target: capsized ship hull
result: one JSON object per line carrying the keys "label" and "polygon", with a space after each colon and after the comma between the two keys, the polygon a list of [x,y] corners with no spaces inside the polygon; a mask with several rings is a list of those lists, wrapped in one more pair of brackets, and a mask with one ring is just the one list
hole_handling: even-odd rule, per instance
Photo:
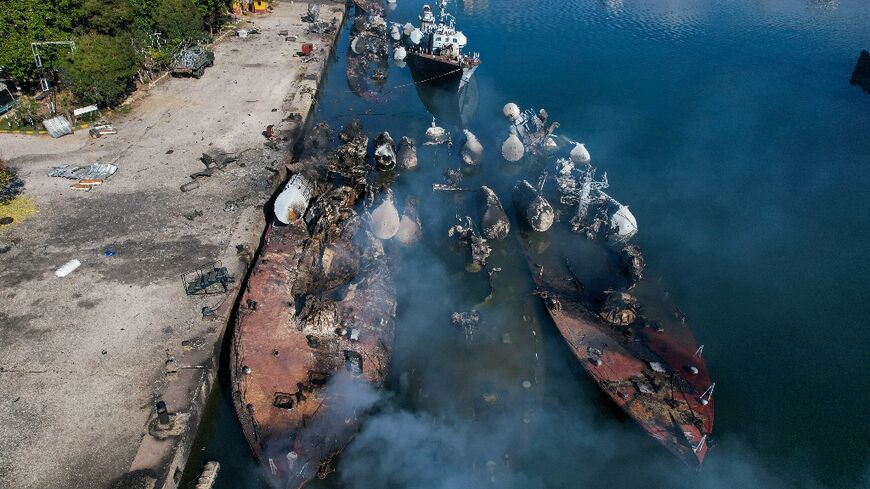
{"label": "capsized ship hull", "polygon": [[[617,326],[603,320],[599,314],[603,300],[585,289],[575,276],[566,256],[553,249],[541,234],[526,230],[520,237],[536,286],[536,294],[542,298],[549,314],[567,344],[584,369],[614,402],[630,416],[649,434],[689,466],[699,467],[706,455],[708,448],[707,438],[712,431],[714,415],[710,376],[692,333],[682,321],[678,311],[658,318],[639,316],[628,326]],[[631,292],[642,298],[644,282]],[[657,307],[647,307],[652,313]]]}
{"label": "capsized ship hull", "polygon": [[231,372],[233,399],[244,433],[256,457],[282,488],[299,488],[316,476],[325,476],[331,469],[330,461],[351,441],[372,402],[371,390],[382,387],[388,368],[393,340],[396,301],[393,280],[379,241],[372,237],[351,207],[356,194],[346,186],[320,196],[322,217],[306,222],[300,219],[286,226],[274,224],[267,230],[266,241],[242,296],[231,348]]}

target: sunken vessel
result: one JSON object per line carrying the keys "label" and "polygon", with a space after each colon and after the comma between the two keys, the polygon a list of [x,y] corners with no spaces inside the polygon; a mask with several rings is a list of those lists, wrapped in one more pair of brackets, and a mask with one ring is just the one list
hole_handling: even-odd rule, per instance
{"label": "sunken vessel", "polygon": [[264,243],[241,298],[231,346],[231,366],[232,398],[245,436],[255,456],[274,481],[284,488],[299,488],[316,476],[323,478],[332,470],[332,460],[352,439],[377,396],[371,394],[383,386],[390,362],[395,323],[396,293],[381,241],[372,235],[357,208],[366,192],[368,137],[360,134],[347,137],[347,142],[331,154],[325,154],[323,142],[313,138],[318,154],[298,167],[324,167],[329,177],[294,174],[276,199],[274,219],[266,231]]}
{"label": "sunken vessel", "polygon": [[[557,159],[554,178],[544,176],[535,187],[525,180],[514,188],[514,215],[520,226],[518,236],[533,277],[536,295],[540,297],[563,339],[583,368],[609,397],[650,435],[689,466],[700,467],[708,451],[714,418],[713,384],[703,354],[703,346],[698,345],[683,313],[669,302],[657,283],[643,280],[644,259],[638,246],[628,243],[637,233],[637,221],[629,209],[605,192],[609,185],[606,175],[597,180],[587,149],[576,142],[569,156]],[[523,139],[545,140],[553,134],[546,124],[539,124]],[[589,257],[599,257],[603,263],[597,271]],[[555,186],[545,186],[550,179],[555,181]],[[583,262],[583,270],[573,267]]]}

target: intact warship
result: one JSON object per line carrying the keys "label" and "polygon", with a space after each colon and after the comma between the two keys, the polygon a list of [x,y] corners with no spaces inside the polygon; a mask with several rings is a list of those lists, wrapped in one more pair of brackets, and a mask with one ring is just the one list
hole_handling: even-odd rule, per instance
{"label": "intact warship", "polygon": [[481,62],[479,54],[465,55],[462,51],[467,43],[467,37],[460,31],[456,31],[455,17],[446,11],[447,0],[441,0],[439,6],[440,10],[438,19],[429,5],[424,5],[420,19],[420,27],[409,29],[410,25],[405,26],[407,53],[405,60],[416,83],[423,83],[454,92],[462,91],[467,85]]}
{"label": "intact warship", "polygon": [[[609,187],[606,174],[598,181],[584,145],[575,144],[569,157],[556,159],[555,185],[559,198],[555,208],[545,196],[546,175],[536,187],[523,180],[514,189],[513,201],[520,228],[519,237],[536,286],[535,294],[540,297],[563,338],[586,372],[594,378],[607,395],[648,433],[689,466],[699,467],[706,456],[714,420],[712,383],[703,355],[703,346],[698,345],[680,310],[668,303],[666,294],[656,289],[656,285],[642,280],[644,261],[638,246],[627,243],[637,234],[637,222],[630,209],[603,191]],[[552,130],[542,123],[522,138],[543,145],[552,137]],[[596,276],[590,257],[598,256],[606,263]],[[518,112],[510,103],[504,114],[514,123]],[[572,213],[572,217],[563,224],[557,216],[557,210],[561,215]],[[610,270],[614,261],[622,274],[615,276]],[[571,265],[584,262],[584,270],[579,271]],[[511,138],[519,138],[513,129]]]}
{"label": "intact warship", "polygon": [[[318,138],[325,130],[320,126],[313,128],[310,147],[319,147],[317,157],[300,166],[328,168],[326,179],[295,174],[275,201],[275,218],[266,231],[262,252],[253,268],[240,301],[230,355],[233,402],[245,436],[255,456],[282,488],[299,488],[316,476],[323,478],[332,470],[331,461],[352,439],[376,399],[371,390],[383,387],[391,358],[396,310],[396,292],[381,242],[369,232],[355,206],[366,193],[368,139],[364,134],[348,135],[346,144],[330,155],[325,155],[326,138]],[[313,181],[332,181],[317,186]]]}

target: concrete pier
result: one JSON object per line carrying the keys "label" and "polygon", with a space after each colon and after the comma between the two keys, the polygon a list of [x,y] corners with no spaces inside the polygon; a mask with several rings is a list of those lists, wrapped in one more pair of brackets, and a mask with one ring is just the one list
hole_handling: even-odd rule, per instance
{"label": "concrete pier", "polygon": [[[200,79],[168,77],[135,97],[128,113],[113,120],[119,134],[90,140],[85,130],[56,140],[43,136],[0,135],[0,155],[25,181],[25,193],[37,202],[38,213],[24,221],[0,227],[0,243],[10,246],[0,257],[0,487],[12,489],[75,488],[176,488],[215,378],[221,344],[238,290],[265,226],[264,204],[280,183],[279,172],[307,121],[346,13],[344,2],[322,1],[321,20],[335,19],[338,30],[325,36],[309,34],[301,19],[307,9],[307,2],[274,1],[270,15],[245,17],[261,31],[244,39],[230,34],[214,45],[216,60]],[[68,188],[73,181],[45,175],[53,166],[111,163],[120,167],[112,177],[87,193]],[[235,278],[225,293],[187,296],[182,275],[218,263]],[[232,153],[237,160],[197,180],[186,193],[179,189],[205,168],[199,157],[204,153]],[[73,258],[82,265],[63,279],[55,276],[54,270]],[[313,60],[296,56],[303,43],[314,43]],[[263,133],[270,124],[275,134],[268,148]],[[163,401],[167,410],[158,417],[157,401]]]}

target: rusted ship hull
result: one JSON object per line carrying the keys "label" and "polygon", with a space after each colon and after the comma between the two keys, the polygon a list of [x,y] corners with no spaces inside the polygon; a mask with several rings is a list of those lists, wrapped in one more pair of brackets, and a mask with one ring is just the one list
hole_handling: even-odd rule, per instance
{"label": "rusted ship hull", "polygon": [[[699,467],[706,456],[709,436],[713,427],[713,398],[709,390],[711,383],[707,369],[691,331],[675,314],[654,318],[640,315],[627,326],[617,326],[603,320],[599,314],[603,299],[586,290],[576,277],[566,256],[551,248],[541,233],[524,229],[520,237],[536,286],[536,295],[541,297],[553,321],[572,352],[587,373],[595,380],[608,396],[648,433],[689,466]],[[642,293],[643,283],[633,293]],[[651,312],[659,307],[649,307]]]}
{"label": "rusted ship hull", "polygon": [[306,222],[301,219],[286,226],[275,224],[269,228],[263,250],[250,277],[241,300],[231,351],[231,373],[234,403],[247,440],[259,461],[281,488],[299,488],[316,476],[325,476],[331,469],[330,461],[350,442],[377,396],[373,392],[383,385],[388,368],[393,339],[396,302],[394,284],[380,242],[370,234],[352,208],[355,192],[345,186],[320,196],[322,216]]}

